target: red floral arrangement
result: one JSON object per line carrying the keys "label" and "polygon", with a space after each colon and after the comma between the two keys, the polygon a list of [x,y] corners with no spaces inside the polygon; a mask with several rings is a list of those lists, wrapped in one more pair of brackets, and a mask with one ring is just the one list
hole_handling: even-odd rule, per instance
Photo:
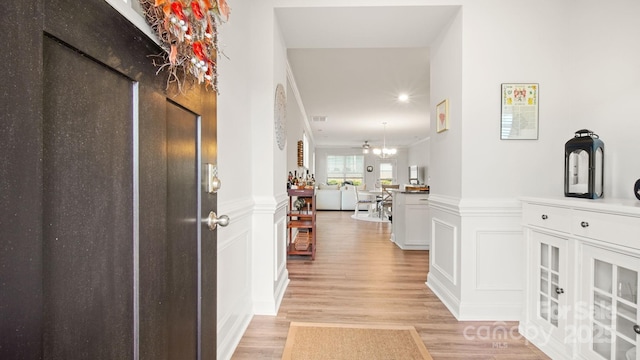
{"label": "red floral arrangement", "polygon": [[158,72],[166,68],[169,72],[167,86],[172,82],[177,82],[179,89],[183,90],[185,84],[204,84],[217,92],[217,68],[216,63],[219,50],[217,37],[219,24],[228,20],[230,9],[225,0],[139,0],[147,21],[157,35],[165,52],[159,55],[162,59],[161,63],[156,63],[160,68]]}

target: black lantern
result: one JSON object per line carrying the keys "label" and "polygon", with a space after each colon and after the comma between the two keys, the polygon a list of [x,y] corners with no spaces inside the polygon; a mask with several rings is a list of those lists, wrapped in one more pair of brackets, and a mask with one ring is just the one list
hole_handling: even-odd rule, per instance
{"label": "black lantern", "polygon": [[603,169],[604,143],[600,140],[598,135],[587,129],[583,129],[576,132],[574,137],[565,144],[565,196],[582,198],[595,199],[599,198],[603,196]]}

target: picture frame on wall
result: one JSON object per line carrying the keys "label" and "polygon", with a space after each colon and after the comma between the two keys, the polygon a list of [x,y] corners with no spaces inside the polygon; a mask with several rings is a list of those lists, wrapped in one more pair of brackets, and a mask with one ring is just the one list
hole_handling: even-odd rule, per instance
{"label": "picture frame on wall", "polygon": [[503,83],[501,86],[501,117],[500,136],[501,140],[538,140],[538,135],[539,121],[538,117],[539,99],[539,83]]}
{"label": "picture frame on wall", "polygon": [[436,109],[436,129],[437,133],[439,133],[449,129],[449,120],[448,103],[448,99],[446,99],[437,104]]}

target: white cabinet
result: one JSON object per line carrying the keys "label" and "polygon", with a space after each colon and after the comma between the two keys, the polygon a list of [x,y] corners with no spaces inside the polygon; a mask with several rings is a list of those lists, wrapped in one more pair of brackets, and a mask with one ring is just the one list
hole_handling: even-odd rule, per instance
{"label": "white cabinet", "polygon": [[581,296],[581,303],[586,304],[589,310],[580,320],[580,328],[585,329],[584,334],[588,336],[581,344],[579,351],[585,358],[592,359],[629,360],[638,358],[637,350],[640,334],[640,315],[638,297],[640,262],[640,258],[631,256],[597,247],[587,245],[583,248],[581,261],[583,268],[581,281],[586,285],[582,287]]}
{"label": "white cabinet", "polygon": [[530,341],[554,359],[581,359],[640,360],[640,356],[636,350],[640,341],[640,314],[638,296],[640,265],[640,208],[637,203],[602,199],[598,200],[576,199],[530,199],[523,199],[523,220],[527,244],[528,257],[526,274],[525,309],[520,325],[520,332]]}
{"label": "white cabinet", "polygon": [[430,246],[430,231],[428,215],[428,194],[415,192],[405,192],[395,191],[393,194],[392,217],[392,239],[402,250],[428,250]]}

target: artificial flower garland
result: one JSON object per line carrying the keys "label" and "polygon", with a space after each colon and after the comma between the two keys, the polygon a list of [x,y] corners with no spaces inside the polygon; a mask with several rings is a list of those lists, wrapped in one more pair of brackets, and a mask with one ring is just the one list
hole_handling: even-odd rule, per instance
{"label": "artificial flower garland", "polygon": [[229,7],[225,0],[138,0],[144,11],[146,20],[156,33],[165,52],[160,55],[162,62],[156,65],[160,66],[159,72],[167,67],[169,74],[167,85],[175,80],[178,86],[182,92],[184,84],[191,83],[205,84],[207,88],[211,88],[217,92],[217,68],[216,63],[219,50],[217,37],[219,24],[228,20],[230,12]]}

